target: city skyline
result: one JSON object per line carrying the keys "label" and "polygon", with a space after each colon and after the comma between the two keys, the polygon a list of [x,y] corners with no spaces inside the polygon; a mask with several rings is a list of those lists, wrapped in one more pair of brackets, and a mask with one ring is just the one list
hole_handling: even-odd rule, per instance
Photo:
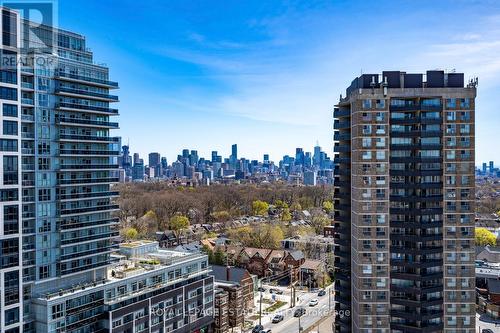
{"label": "city skyline", "polygon": [[[159,151],[170,159],[176,157],[172,153],[188,145],[207,155],[214,148],[227,155],[226,141],[236,142],[250,159],[261,156],[260,147],[268,147],[268,153],[274,158],[298,146],[312,146],[317,139],[328,153],[332,153],[333,141],[329,133],[334,100],[338,99],[344,84],[350,80],[353,73],[369,73],[399,67],[415,73],[433,67],[464,72],[466,78],[479,77],[477,114],[477,161],[495,160],[495,130],[498,124],[495,101],[500,70],[496,56],[499,46],[496,35],[500,28],[499,5],[491,2],[440,2],[398,3],[383,1],[375,3],[353,2],[323,3],[294,5],[243,3],[211,8],[206,5],[175,2],[163,3],[143,3],[138,9],[135,2],[124,0],[119,8],[106,7],[102,2],[59,1],[60,26],[85,34],[99,55],[98,61],[106,61],[121,84],[119,96],[123,106],[120,134],[137,151],[144,155],[151,151]],[[121,15],[133,10],[139,22],[149,22],[134,29],[129,28],[129,15]],[[353,35],[366,52],[352,45]],[[445,16],[431,15],[437,11],[447,11]],[[113,20],[113,27],[107,28],[109,19]],[[83,18],[96,17],[91,22]],[[101,34],[105,24],[107,34]],[[463,24],[464,20],[477,24]],[[162,20],[165,15],[172,19]],[[362,33],[369,28],[370,34]]]}

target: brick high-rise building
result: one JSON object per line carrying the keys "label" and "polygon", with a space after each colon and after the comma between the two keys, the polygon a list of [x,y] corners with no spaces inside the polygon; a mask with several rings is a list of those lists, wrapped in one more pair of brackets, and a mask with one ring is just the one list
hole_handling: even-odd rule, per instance
{"label": "brick high-rise building", "polygon": [[477,80],[464,85],[464,74],[430,70],[425,74],[412,74],[396,71],[379,74],[364,74],[354,80],[334,110],[335,169],[336,309],[340,310],[335,322],[336,332],[475,332],[474,223],[474,112]]}

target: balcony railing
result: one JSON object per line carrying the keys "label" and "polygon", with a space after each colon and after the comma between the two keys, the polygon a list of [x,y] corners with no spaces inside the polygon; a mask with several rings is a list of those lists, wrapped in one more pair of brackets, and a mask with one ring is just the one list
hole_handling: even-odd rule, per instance
{"label": "balcony railing", "polygon": [[90,120],[78,118],[60,117],[56,117],[56,123],[59,124],[68,123],[72,124],[93,125],[105,127],[116,128],[120,125],[116,122]]}
{"label": "balcony railing", "polygon": [[106,137],[96,136],[82,135],[78,135],[60,134],[58,138],[66,140],[87,141],[91,141],[108,142],[112,142],[116,143],[120,142],[120,138],[118,137]]}
{"label": "balcony railing", "polygon": [[94,164],[86,165],[88,164],[70,165],[66,165],[62,164],[61,166],[60,164],[59,170],[91,170],[108,169],[112,170],[114,169],[118,169],[120,165],[114,164]]}
{"label": "balcony railing", "polygon": [[57,184],[60,185],[68,185],[79,184],[100,183],[110,183],[119,182],[119,178],[111,177],[113,178],[90,178],[70,179],[59,179]]}
{"label": "balcony railing", "polygon": [[55,73],[55,77],[58,78],[70,79],[80,81],[91,83],[95,83],[99,85],[110,86],[108,87],[118,88],[118,83],[116,82],[103,79],[95,78],[90,77],[76,74],[61,72],[63,71],[59,71]]}
{"label": "balcony railing", "polygon": [[63,87],[59,87],[55,89],[55,93],[66,93],[78,95],[88,96],[95,97],[112,101],[118,101],[118,96],[116,96],[104,93],[100,93],[91,91],[78,89],[74,89]]}
{"label": "balcony railing", "polygon": [[86,111],[86,110],[112,114],[117,115],[118,113],[118,109],[115,109],[107,107],[103,107],[87,105],[82,104],[70,103],[61,102],[56,104],[56,108],[61,109],[61,108],[72,109],[76,109]]}
{"label": "balcony railing", "polygon": [[93,155],[106,156],[110,156],[119,155],[120,153],[119,151],[109,150],[89,150],[69,149],[62,149],[58,151],[59,155]]}
{"label": "balcony railing", "polygon": [[59,200],[64,200],[75,199],[86,198],[105,197],[118,196],[120,192],[116,191],[109,191],[105,192],[98,192],[82,193],[62,194],[58,195],[57,198]]}
{"label": "balcony railing", "polygon": [[93,240],[102,239],[102,238],[106,239],[115,237],[119,236],[119,232],[117,231],[109,231],[111,232],[107,232],[88,236],[65,239],[61,240],[61,244],[64,245]]}
{"label": "balcony railing", "polygon": [[119,224],[119,219],[117,218],[111,218],[113,219],[108,219],[92,221],[82,222],[70,221],[66,221],[63,223],[61,223],[61,229],[64,230],[72,229],[76,229],[84,227],[93,226],[111,225],[115,225]]}
{"label": "balcony railing", "polygon": [[34,100],[29,98],[21,98],[21,103],[27,105],[34,105]]}

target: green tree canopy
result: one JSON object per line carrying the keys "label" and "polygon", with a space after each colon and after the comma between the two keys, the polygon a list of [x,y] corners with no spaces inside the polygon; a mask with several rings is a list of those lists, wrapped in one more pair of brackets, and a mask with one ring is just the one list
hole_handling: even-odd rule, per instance
{"label": "green tree canopy", "polygon": [[135,228],[129,227],[131,228],[126,228],[123,233],[123,237],[128,241],[131,241],[137,239],[138,233],[138,232]]}
{"label": "green tree canopy", "polygon": [[333,210],[334,206],[332,202],[327,200],[328,201],[324,201],[322,207],[327,214],[328,212],[328,214]]}
{"label": "green tree canopy", "polygon": [[475,239],[476,245],[483,246],[489,245],[492,246],[496,245],[496,236],[491,232],[485,228],[476,228],[475,231]]}
{"label": "green tree canopy", "polygon": [[177,239],[177,242],[180,243],[180,237],[184,230],[186,230],[189,226],[189,220],[186,216],[178,214],[177,214],[170,219],[169,223],[169,227],[174,233]]}
{"label": "green tree canopy", "polygon": [[254,215],[266,215],[268,211],[269,207],[269,205],[267,202],[259,200],[255,200],[257,201],[253,201],[252,206],[252,210]]}

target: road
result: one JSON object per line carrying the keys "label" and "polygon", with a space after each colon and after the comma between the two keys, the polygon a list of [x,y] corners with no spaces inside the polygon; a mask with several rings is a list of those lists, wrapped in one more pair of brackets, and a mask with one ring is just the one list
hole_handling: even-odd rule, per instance
{"label": "road", "polygon": [[[294,308],[289,308],[289,304],[272,314],[263,315],[262,322],[265,329],[271,329],[273,333],[286,333],[299,332],[299,318],[292,316],[298,307],[303,307],[306,309],[306,313],[300,319],[300,324],[304,330],[308,329],[315,324],[322,318],[326,316],[333,316],[334,303],[333,300],[333,295],[331,295],[331,307],[332,311],[329,311],[329,292],[327,288],[327,294],[318,298],[317,293],[309,293],[301,291],[297,291],[297,295],[299,300]],[[284,315],[284,320],[275,324],[271,323],[272,318],[277,313]],[[319,300],[318,305],[311,307],[308,304],[310,300],[315,298]],[[279,295],[277,299],[289,301],[291,295]],[[315,327],[314,331],[318,331]]]}

